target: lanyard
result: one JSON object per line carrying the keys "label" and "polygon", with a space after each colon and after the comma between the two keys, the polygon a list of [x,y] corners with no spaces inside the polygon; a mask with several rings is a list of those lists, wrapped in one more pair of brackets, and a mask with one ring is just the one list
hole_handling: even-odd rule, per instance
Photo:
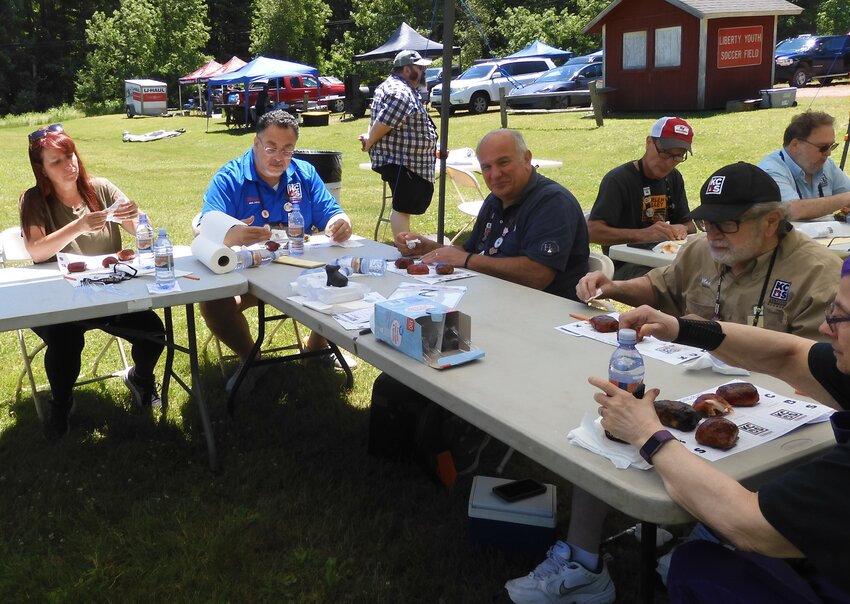
{"label": "lanyard", "polygon": [[[499,236],[495,240],[487,253],[492,256],[497,254],[506,237],[517,219],[520,207],[516,207],[507,220],[504,217],[508,210],[516,206],[512,205],[505,209],[500,220],[504,225]],[[478,245],[479,250],[483,250],[486,246],[488,240],[497,217],[497,207],[494,206],[489,215],[482,236]]]}
{"label": "lanyard", "polygon": [[[795,177],[794,177],[792,172],[792,179],[794,183],[799,199],[804,199],[806,198],[801,191]],[[818,197],[824,197],[823,183],[818,183]],[[786,159],[782,151],[780,151],[779,154],[783,161]]]}
{"label": "lanyard", "polygon": [[[263,196],[258,182],[254,181],[256,191],[259,199],[262,206],[261,216],[265,219],[267,223],[270,216],[270,212],[265,205]],[[290,211],[291,211],[292,207],[290,202],[286,202],[283,207],[284,211],[284,216],[287,216]],[[286,222],[282,222],[278,225],[288,224]]]}
{"label": "lanyard", "polygon": [[[753,321],[752,326],[757,328],[759,319],[763,312],[763,302],[771,275],[778,253],[781,240],[774,249],[769,264],[757,305],[752,307],[753,313]],[[716,293],[714,308],[714,315],[713,320],[720,321],[724,320],[720,314],[721,304],[721,289],[724,277],[727,267],[724,265],[721,270]]]}
{"label": "lanyard", "polygon": [[[669,178],[669,174],[662,179],[665,186],[666,207],[665,209],[667,221],[669,221],[671,213],[674,208],[670,186]],[[652,181],[647,177],[643,169],[642,159],[638,159],[637,162],[638,169],[643,182],[644,188],[649,188],[651,192]],[[646,218],[651,218],[655,215],[653,210],[652,213],[647,212]]]}

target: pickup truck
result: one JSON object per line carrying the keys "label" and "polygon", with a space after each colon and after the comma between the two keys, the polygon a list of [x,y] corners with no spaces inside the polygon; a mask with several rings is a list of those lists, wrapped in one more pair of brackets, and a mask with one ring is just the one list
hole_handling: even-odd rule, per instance
{"label": "pickup truck", "polygon": [[[330,110],[336,112],[343,112],[344,98],[344,84],[336,78],[321,77],[318,82],[316,77],[311,75],[294,75],[279,78],[276,82],[274,79],[268,81],[269,93],[269,102],[274,103],[285,103],[291,105],[302,103],[306,92],[310,101],[316,102],[320,105],[327,105]],[[249,85],[249,106],[253,106],[264,82],[256,80]],[[244,92],[239,92],[237,104],[244,105]]]}
{"label": "pickup truck", "polygon": [[850,72],[850,34],[820,36],[806,34],[780,41],[775,51],[775,82],[788,82],[791,86],[802,87],[815,78],[823,85],[829,84],[834,78],[847,76]]}

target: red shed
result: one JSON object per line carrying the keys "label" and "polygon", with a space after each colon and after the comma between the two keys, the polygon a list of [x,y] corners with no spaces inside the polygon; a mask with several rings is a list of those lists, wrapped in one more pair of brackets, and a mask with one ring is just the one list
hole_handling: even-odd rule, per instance
{"label": "red shed", "polygon": [[615,89],[608,94],[608,108],[620,111],[697,110],[724,107],[728,100],[758,98],[760,89],[772,88],[777,16],[799,14],[803,9],[783,0],[615,0],[585,27],[584,33],[601,33],[603,38],[605,86]]}

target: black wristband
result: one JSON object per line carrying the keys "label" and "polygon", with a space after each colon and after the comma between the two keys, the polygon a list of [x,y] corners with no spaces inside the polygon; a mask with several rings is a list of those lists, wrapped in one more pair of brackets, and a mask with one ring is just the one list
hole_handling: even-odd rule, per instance
{"label": "black wristband", "polygon": [[474,252],[470,252],[467,257],[464,263],[463,262],[463,267],[464,269],[468,268],[468,264],[472,256],[476,255],[475,254]]}
{"label": "black wristband", "polygon": [[720,346],[725,337],[720,324],[714,321],[707,321],[693,320],[678,318],[679,328],[679,332],[677,338],[673,340],[673,343],[682,344],[699,348],[709,351],[714,350]]}

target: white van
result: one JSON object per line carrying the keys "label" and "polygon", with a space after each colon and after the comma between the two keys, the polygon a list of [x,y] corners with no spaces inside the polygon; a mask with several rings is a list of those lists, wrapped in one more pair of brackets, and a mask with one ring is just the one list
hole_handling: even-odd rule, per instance
{"label": "white van", "polygon": [[136,115],[146,115],[157,116],[167,112],[167,83],[148,79],[135,79],[133,80],[125,80],[125,107],[128,118],[132,118]]}
{"label": "white van", "polygon": [[[467,108],[471,114],[480,114],[485,112],[490,104],[499,102],[499,88],[505,88],[507,93],[517,87],[534,81],[538,76],[554,67],[554,63],[548,58],[518,58],[484,62],[473,65],[450,83],[450,114],[460,108]],[[439,112],[442,104],[442,84],[437,84],[432,89],[430,97],[431,106]]]}

